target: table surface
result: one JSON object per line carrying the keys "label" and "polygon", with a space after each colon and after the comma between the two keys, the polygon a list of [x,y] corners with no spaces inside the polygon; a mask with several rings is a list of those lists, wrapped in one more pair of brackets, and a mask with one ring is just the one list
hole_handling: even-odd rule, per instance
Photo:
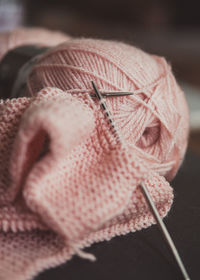
{"label": "table surface", "polygon": [[[149,228],[133,233],[127,235],[114,238],[108,242],[106,241],[95,244],[84,250],[93,254],[97,257],[97,261],[93,263],[87,260],[74,256],[72,260],[56,268],[48,270],[40,274],[35,280],[56,280],[54,279],[64,280],[68,279],[73,280],[84,279],[106,280],[111,279],[120,280],[124,279],[129,280],[137,279],[142,280],[150,279],[175,280],[181,280],[183,278],[157,226],[155,225]],[[192,280],[199,280],[200,254],[200,154],[189,149],[183,164],[172,184],[175,196],[173,207],[164,221],[175,243],[185,265]]]}

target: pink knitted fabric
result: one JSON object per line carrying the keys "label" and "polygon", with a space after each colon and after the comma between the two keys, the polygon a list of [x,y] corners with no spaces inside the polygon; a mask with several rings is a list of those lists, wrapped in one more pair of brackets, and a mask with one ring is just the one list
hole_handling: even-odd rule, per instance
{"label": "pink knitted fabric", "polygon": [[[0,106],[0,280],[14,280],[30,279],[40,271],[46,268],[58,265],[70,259],[74,253],[91,259],[80,249],[102,240],[108,240],[114,236],[146,228],[155,222],[138,185],[143,181],[150,193],[162,217],[167,214],[173,199],[173,191],[163,175],[172,178],[181,163],[186,149],[188,130],[188,112],[183,93],[177,85],[167,64],[163,58],[151,56],[135,48],[121,43],[81,39],[83,40],[71,40],[45,54],[33,71],[27,84],[29,97],[1,101]],[[117,143],[101,110],[97,100],[91,99],[91,80],[94,80],[101,91],[134,91],[134,96],[109,98],[107,103],[127,148]]]}

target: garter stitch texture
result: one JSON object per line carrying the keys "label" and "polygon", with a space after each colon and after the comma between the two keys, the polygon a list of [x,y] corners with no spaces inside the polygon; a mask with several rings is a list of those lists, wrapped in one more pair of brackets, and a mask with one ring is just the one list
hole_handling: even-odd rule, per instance
{"label": "garter stitch texture", "polygon": [[[143,181],[150,193],[162,217],[169,211],[173,198],[173,191],[165,177],[172,178],[181,164],[187,144],[188,126],[188,112],[183,93],[177,85],[169,67],[164,59],[146,54],[140,50],[123,43],[84,39],[78,40],[72,39],[67,42],[54,48],[43,56],[33,70],[27,82],[27,97],[0,101],[0,280],[14,280],[30,279],[43,269],[58,265],[68,260],[76,253],[84,257],[84,253],[80,249],[103,240],[108,240],[114,236],[136,231],[149,226],[155,222],[138,185]],[[127,149],[117,143],[97,102],[90,97],[92,79],[102,91],[134,91],[134,96],[108,98],[107,102]]]}

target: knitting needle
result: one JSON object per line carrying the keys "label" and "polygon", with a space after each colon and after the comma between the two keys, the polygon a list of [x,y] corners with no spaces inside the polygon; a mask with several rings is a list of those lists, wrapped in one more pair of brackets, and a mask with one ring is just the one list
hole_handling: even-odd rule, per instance
{"label": "knitting needle", "polygon": [[[185,280],[190,280],[189,275],[188,275],[186,270],[177,250],[173,241],[165,225],[162,220],[158,211],[155,205],[149,192],[145,186],[142,182],[140,186],[147,202],[151,210],[154,217],[158,224],[161,231],[164,236],[179,267]],[[92,81],[92,85],[96,94],[96,95],[100,102],[101,107],[104,111],[109,121],[109,122],[117,135],[118,139],[120,139],[120,137],[115,126],[112,116],[107,107],[105,100],[104,100],[102,95],[97,88],[96,84]]]}
{"label": "knitting needle", "polygon": [[160,229],[169,245],[170,248],[179,267],[183,275],[185,280],[190,280],[189,275],[188,275],[183,263],[181,259],[173,241],[165,225],[158,212],[150,194],[144,184],[145,183],[141,183],[141,185],[140,185],[147,202],[148,202],[150,209],[151,209],[155,219],[157,222],[160,228]]}
{"label": "knitting needle", "polygon": [[[124,96],[133,95],[133,93],[131,92],[111,92],[109,93],[102,93],[101,95],[104,97],[111,97]],[[97,97],[96,94],[91,94],[89,95],[93,98]]]}

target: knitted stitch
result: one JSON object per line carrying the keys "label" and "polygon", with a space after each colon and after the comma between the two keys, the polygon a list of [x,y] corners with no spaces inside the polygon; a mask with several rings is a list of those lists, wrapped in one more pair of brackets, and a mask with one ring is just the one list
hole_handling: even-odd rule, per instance
{"label": "knitted stitch", "polygon": [[[188,115],[184,98],[164,60],[157,58],[152,58],[138,50],[120,43],[109,43],[102,41],[73,40],[67,45],[62,45],[69,51],[64,55],[67,72],[51,73],[42,72],[37,73],[36,69],[48,69],[50,53],[39,62],[47,64],[36,66],[28,83],[29,97],[0,101],[0,280],[14,280],[30,279],[43,269],[58,265],[68,260],[76,253],[84,257],[93,257],[85,255],[79,250],[93,243],[109,239],[114,236],[146,228],[155,222],[139,186],[143,180],[151,195],[161,216],[165,216],[169,210],[173,199],[173,190],[162,175],[173,177],[181,162],[185,151],[188,128]],[[136,95],[129,97],[109,98],[108,105],[127,144],[127,150],[117,143],[101,110],[99,104],[90,97],[91,85],[91,78],[93,78],[102,91],[115,90],[134,90]],[[140,82],[134,72],[130,73],[126,70],[133,65],[129,54],[135,49],[135,60],[139,59],[135,66],[141,78]],[[115,58],[114,52],[118,53],[122,60],[115,63],[115,69],[110,66]],[[77,52],[78,47],[84,49],[88,49],[74,58],[70,50]],[[162,61],[162,77],[159,78],[160,72],[155,68]],[[148,73],[145,63],[152,66],[153,74]],[[97,62],[90,73],[91,59]],[[137,87],[130,81],[135,74]],[[63,60],[59,54],[60,46],[51,52],[57,51],[58,57]],[[91,55],[95,49],[100,56]],[[56,59],[55,60],[54,70],[58,69]],[[100,76],[105,72],[109,78]],[[72,62],[80,65],[72,67]],[[116,68],[124,70],[116,73]],[[148,85],[145,76],[149,75]],[[59,78],[67,75],[67,79]],[[140,70],[143,64],[145,69]],[[101,60],[104,55],[105,61]]]}

